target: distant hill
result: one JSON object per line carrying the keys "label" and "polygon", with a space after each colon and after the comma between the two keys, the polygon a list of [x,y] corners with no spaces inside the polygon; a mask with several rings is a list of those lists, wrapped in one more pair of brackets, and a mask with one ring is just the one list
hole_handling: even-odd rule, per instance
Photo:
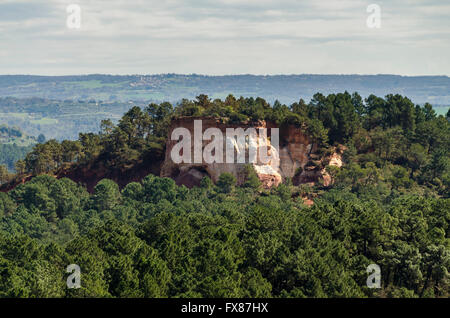
{"label": "distant hill", "polygon": [[166,74],[160,75],[131,75],[127,76],[105,75],[55,76],[6,75],[0,76],[0,96],[27,97],[37,97],[62,100],[67,99],[75,100],[128,101],[152,101],[156,102],[165,101],[176,102],[184,98],[193,98],[200,94],[206,94],[213,98],[223,98],[230,93],[236,96],[253,97],[259,96],[271,102],[277,99],[283,103],[292,103],[298,101],[300,97],[308,101],[317,91],[326,94],[347,91],[352,92],[357,91],[364,97],[373,94],[380,96],[397,93],[408,96],[413,102],[422,104],[428,102],[434,105],[450,105],[450,78],[446,76],[416,76],[412,77],[393,75],[277,75],[270,76],[254,75],[239,75],[217,76]]}

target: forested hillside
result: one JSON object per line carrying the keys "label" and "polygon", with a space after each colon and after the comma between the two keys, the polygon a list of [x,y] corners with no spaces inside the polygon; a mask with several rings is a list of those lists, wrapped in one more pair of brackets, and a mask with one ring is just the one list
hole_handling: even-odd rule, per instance
{"label": "forested hillside", "polygon": [[[220,101],[201,94],[194,100],[184,100],[174,108],[171,103],[151,104],[144,109],[133,107],[115,124],[109,120],[101,122],[101,132],[81,134],[76,141],[49,141],[36,145],[21,164],[23,168],[3,189],[13,189],[0,195],[0,297],[331,297],[449,297],[450,283],[450,155],[450,114],[437,116],[430,103],[420,107],[402,95],[388,95],[383,98],[372,95],[364,99],[358,94],[345,93],[327,95],[315,94],[309,103],[301,100],[288,106],[278,102],[271,104],[261,98],[236,98],[231,95]],[[92,166],[101,162],[106,169],[158,161],[163,153],[169,121],[178,116],[213,116],[229,123],[240,123],[262,119],[300,127],[319,145],[318,154],[324,154],[334,145],[346,145],[343,168],[328,168],[335,183],[326,187],[320,184],[295,186],[289,179],[274,189],[263,189],[251,169],[245,183],[238,188],[233,175],[223,174],[215,186],[208,177],[203,179],[200,187],[188,188],[176,185],[172,179],[149,175],[138,182],[132,182],[121,188],[111,179],[102,179],[90,194],[84,186],[66,178],[55,178],[61,170]],[[79,264],[82,274],[81,289],[67,290],[65,269],[68,264]],[[370,263],[381,266],[382,289],[368,289],[366,268]],[[304,205],[304,196],[314,197],[314,204],[310,207]],[[22,184],[21,180],[31,177],[31,181]]]}

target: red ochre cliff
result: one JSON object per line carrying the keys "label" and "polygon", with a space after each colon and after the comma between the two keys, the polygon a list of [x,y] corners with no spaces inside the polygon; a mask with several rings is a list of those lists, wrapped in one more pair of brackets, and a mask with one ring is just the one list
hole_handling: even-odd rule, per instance
{"label": "red ochre cliff", "polygon": [[[300,127],[289,126],[279,128],[279,152],[272,146],[269,152],[271,159],[266,165],[258,161],[251,163],[265,189],[278,185],[287,178],[291,178],[296,185],[304,183],[315,183],[322,179],[325,186],[329,185],[332,181],[325,169],[326,165],[342,166],[341,153],[334,152],[329,156],[321,158],[314,154],[317,148]],[[267,137],[264,141],[270,146],[271,134],[271,128],[276,128],[275,124],[264,121],[242,124],[226,124],[215,118],[204,118],[182,117],[172,121],[166,143],[165,158],[161,169],[160,176],[173,178],[179,185],[183,184],[189,187],[198,185],[203,177],[208,176],[216,183],[223,172],[234,174],[239,185],[245,181],[245,171],[244,166],[249,163],[208,163],[203,160],[199,163],[177,163],[172,160],[172,149],[179,141],[170,138],[174,129],[182,127],[186,128],[194,139],[194,120],[202,120],[202,133],[209,128],[219,128],[224,137],[224,159],[226,151],[225,145],[228,141],[226,135],[226,128],[257,128],[267,128]],[[193,159],[194,149],[194,142],[191,142],[191,154]],[[211,142],[203,140],[203,148]]]}

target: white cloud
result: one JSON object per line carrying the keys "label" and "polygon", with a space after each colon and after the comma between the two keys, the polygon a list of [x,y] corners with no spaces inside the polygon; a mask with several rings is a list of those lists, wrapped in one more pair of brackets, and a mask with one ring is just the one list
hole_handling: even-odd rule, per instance
{"label": "white cloud", "polygon": [[[39,74],[118,73],[189,73],[222,74],[253,73],[261,74],[298,73],[392,73],[409,75],[424,74],[450,74],[450,62],[446,57],[450,55],[450,5],[448,1],[398,0],[385,1],[345,0],[300,1],[292,0],[167,0],[163,1],[125,0],[48,0],[20,1],[0,0],[0,69],[3,74],[31,73]],[[82,10],[82,30],[67,30],[65,23],[67,15],[65,8],[69,3],[78,3]],[[366,6],[374,1],[382,7],[382,28],[374,30],[366,28]]]}

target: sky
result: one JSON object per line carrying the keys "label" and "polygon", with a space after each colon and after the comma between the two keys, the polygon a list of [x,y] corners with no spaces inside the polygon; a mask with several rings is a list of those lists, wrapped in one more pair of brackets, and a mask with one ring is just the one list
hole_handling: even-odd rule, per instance
{"label": "sky", "polygon": [[[450,75],[450,0],[368,0],[213,0],[0,0],[0,74],[74,75],[79,74],[159,74],[166,73],[219,75],[242,74],[388,74],[411,75]],[[70,4],[80,5],[80,29],[68,28],[67,21],[70,14],[66,10]],[[371,3],[380,7],[380,28],[369,28],[366,21],[373,13],[366,10]]]}

